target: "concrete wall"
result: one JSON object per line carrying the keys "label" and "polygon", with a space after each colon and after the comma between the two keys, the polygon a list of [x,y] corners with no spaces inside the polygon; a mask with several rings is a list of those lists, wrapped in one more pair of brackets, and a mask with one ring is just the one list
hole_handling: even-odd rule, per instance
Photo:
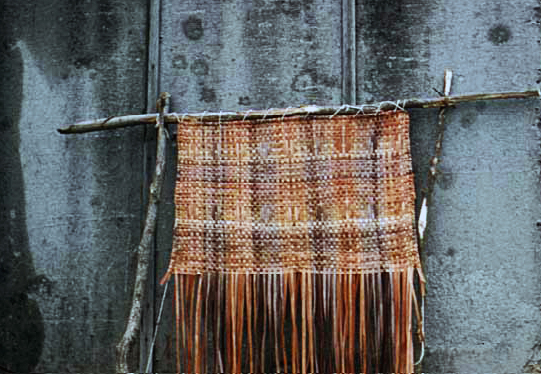
{"label": "concrete wall", "polygon": [[61,136],[54,130],[61,124],[112,114],[139,113],[145,109],[146,43],[146,1],[46,1],[32,0],[25,2],[0,1],[0,240],[0,366],[15,372],[112,372],[114,367],[114,347],[124,327],[132,276],[133,258],[131,250],[138,240],[141,220],[142,150],[143,129],[123,130],[84,136]]}
{"label": "concrete wall", "polygon": [[[1,0],[0,97],[0,365],[13,371],[84,372],[112,371],[114,347],[124,327],[133,275],[133,248],[138,239],[143,205],[141,190],[145,180],[144,146],[152,143],[142,129],[126,129],[92,135],[60,136],[53,130],[60,124],[96,117],[145,111],[148,2],[116,0],[85,2],[35,0],[20,4]],[[541,198],[540,189],[539,102],[532,100],[464,104],[448,111],[442,166],[430,208],[425,261],[429,291],[426,306],[427,350],[423,372],[519,372],[532,369],[538,363],[541,332],[540,245]],[[342,91],[342,5],[336,1],[265,0],[189,1],[162,0],[159,89],[172,92],[172,109],[177,112],[298,106],[304,104],[341,104]],[[541,5],[538,0],[496,1],[360,0],[356,2],[356,91],[358,103],[420,96],[435,97],[433,87],[441,90],[444,67],[454,69],[453,94],[535,88],[539,79]],[[428,161],[434,150],[436,110],[411,110],[412,146],[418,191],[424,186]],[[169,257],[173,213],[174,151],[172,146],[157,239],[156,276],[161,277]],[[155,370],[171,372],[173,360],[170,307],[166,311],[155,357]],[[156,305],[164,288],[156,286]]]}

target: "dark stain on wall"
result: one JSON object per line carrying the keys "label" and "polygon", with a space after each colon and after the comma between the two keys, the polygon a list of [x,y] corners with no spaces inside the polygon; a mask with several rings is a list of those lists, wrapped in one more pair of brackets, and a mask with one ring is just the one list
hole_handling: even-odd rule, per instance
{"label": "dark stain on wall", "polygon": [[23,63],[19,49],[15,47],[13,16],[5,1],[0,1],[2,32],[0,36],[0,247],[0,366],[13,372],[31,372],[38,363],[43,348],[44,336],[43,318],[37,303],[28,296],[43,279],[36,276],[29,245],[26,217],[26,206],[23,173],[19,151],[20,135],[19,125],[22,99]]}
{"label": "dark stain on wall", "polygon": [[452,348],[448,350],[436,349],[432,349],[429,345],[425,349],[425,356],[422,364],[424,368],[429,367],[431,372],[440,373],[445,373],[458,372],[455,368],[455,358],[457,354],[457,349]]}
{"label": "dark stain on wall", "polygon": [[238,105],[243,106],[249,106],[251,102],[249,96],[240,96],[238,100]]}
{"label": "dark stain on wall", "polygon": [[[372,0],[364,0],[357,5],[357,42],[359,46],[357,50],[359,64],[357,69],[358,97],[368,101],[399,98],[404,91],[413,94],[426,91],[423,80],[419,78],[419,71],[428,71],[429,50],[428,45],[428,35],[430,28],[426,22],[433,6],[431,1],[425,0],[392,0],[388,1]],[[368,52],[362,55],[360,51]]]}
{"label": "dark stain on wall", "polygon": [[186,20],[182,22],[183,31],[187,38],[194,41],[201,39],[204,33],[203,23],[202,19],[194,15],[190,15]]}
{"label": "dark stain on wall", "polygon": [[188,67],[188,63],[185,55],[178,54],[180,55],[174,55],[172,62],[172,66],[174,69],[183,70],[187,68]]}
{"label": "dark stain on wall", "polygon": [[300,92],[306,91],[310,89],[316,85],[316,78],[314,78],[314,74],[310,74],[309,72],[302,71],[294,77],[292,81],[291,88],[293,91]]}
{"label": "dark stain on wall", "polygon": [[512,35],[510,28],[507,25],[499,24],[492,27],[488,32],[488,40],[495,45],[501,45],[507,43],[511,39]]}
{"label": "dark stain on wall", "polygon": [[[139,90],[123,90],[122,97],[110,88],[112,81],[121,80],[132,80],[144,83],[144,68],[146,53],[146,34],[144,24],[132,22],[146,13],[146,1],[138,0],[132,2],[115,0],[83,1],[60,0],[53,2],[42,0],[32,0],[22,3],[6,2],[7,9],[12,8],[12,22],[17,24],[17,38],[23,40],[43,71],[43,75],[51,86],[65,84],[65,80],[74,76],[83,77],[81,70],[89,70],[95,86],[108,87],[98,92],[99,103],[94,103],[95,107],[118,112],[119,109],[140,112],[145,109],[144,103],[136,108],[127,108],[123,103],[127,101],[126,97],[139,99],[140,94]],[[110,58],[119,50],[127,51],[121,59]]]}
{"label": "dark stain on wall", "polygon": [[327,22],[331,21],[331,15],[321,15],[326,12],[331,13],[335,8],[332,3],[318,4],[317,10],[313,1],[285,0],[278,1],[266,0],[254,0],[245,8],[242,51],[250,56],[251,86],[251,105],[259,108],[278,107],[288,107],[291,103],[304,104],[317,103],[321,105],[329,104],[336,90],[329,90],[321,86],[322,81],[333,81],[324,76],[315,72],[328,72],[332,57],[329,54],[329,34],[318,28],[319,23],[328,27]]}
{"label": "dark stain on wall", "polygon": [[326,87],[329,88],[333,88],[340,87],[342,81],[338,78],[333,78],[322,73],[323,69],[319,69],[319,66],[314,67],[313,63],[307,63],[305,67],[293,78],[291,86],[292,91],[301,92],[308,91],[315,88],[317,89]]}
{"label": "dark stain on wall", "polygon": [[301,11],[301,7],[303,2],[299,0],[280,0],[275,2],[276,10],[277,11],[283,14],[288,15],[295,17],[297,17]]}
{"label": "dark stain on wall", "polygon": [[84,2],[63,0],[52,3],[47,1],[35,0],[17,4],[17,10],[14,14],[18,23],[18,37],[25,40],[32,52],[40,57],[43,63],[42,67],[46,72],[49,79],[65,79],[74,73],[71,69],[92,68],[97,68],[111,63],[110,56],[116,48],[104,48],[104,46],[116,46],[121,32],[120,27],[122,23],[113,1],[107,0]]}
{"label": "dark stain on wall", "polygon": [[196,59],[196,60],[192,62],[190,69],[193,74],[197,76],[203,76],[208,75],[209,71],[209,67],[207,62],[203,59]]}
{"label": "dark stain on wall", "polygon": [[200,100],[205,102],[208,103],[215,102],[217,99],[216,91],[212,88],[211,88],[204,86],[200,88]]}
{"label": "dark stain on wall", "polygon": [[452,189],[456,182],[455,179],[455,174],[451,172],[447,167],[442,166],[444,165],[440,165],[440,170],[438,175],[437,176],[437,183],[443,190],[447,190]]}
{"label": "dark stain on wall", "polygon": [[473,109],[469,109],[471,110],[463,110],[460,118],[461,127],[465,129],[469,129],[477,120],[478,115],[477,110]]}
{"label": "dark stain on wall", "polygon": [[[113,44],[118,33],[118,29],[119,21],[115,12],[114,12],[110,1],[104,0],[99,1],[87,2],[65,2],[63,6],[57,9],[62,13],[61,17],[65,18],[65,23],[59,25],[59,32],[66,36],[60,40],[65,39],[66,57],[70,63],[76,67],[84,67],[89,68],[96,64],[105,62],[112,49],[97,47]],[[102,53],[95,53],[99,49]]]}

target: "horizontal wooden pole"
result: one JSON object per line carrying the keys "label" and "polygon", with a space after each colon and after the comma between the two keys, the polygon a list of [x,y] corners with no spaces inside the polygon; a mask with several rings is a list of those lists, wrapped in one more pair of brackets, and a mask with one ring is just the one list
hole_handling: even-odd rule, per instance
{"label": "horizontal wooden pole", "polygon": [[[454,105],[459,103],[483,100],[522,99],[540,97],[540,91],[530,91],[474,94],[443,97],[428,99],[419,99],[415,98],[395,101],[385,101],[377,103],[357,106],[346,105],[330,107],[306,106],[295,108],[260,110],[251,110],[243,112],[211,112],[178,114],[174,113],[165,114],[165,124],[177,123],[181,121],[222,122],[237,120],[271,118],[301,115],[349,115],[362,113],[371,114],[386,110],[418,108],[434,108]],[[140,115],[131,115],[105,118],[80,122],[56,130],[62,134],[69,134],[82,133],[148,124],[156,124],[158,114],[144,114]]]}

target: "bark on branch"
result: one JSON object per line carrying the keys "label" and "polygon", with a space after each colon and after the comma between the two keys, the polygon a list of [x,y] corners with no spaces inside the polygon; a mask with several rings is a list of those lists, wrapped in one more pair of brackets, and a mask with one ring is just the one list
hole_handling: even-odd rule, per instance
{"label": "bark on branch", "polygon": [[164,118],[169,106],[169,93],[162,93],[157,103],[157,108],[159,112],[157,124],[157,138],[156,167],[150,187],[149,198],[142,236],[137,249],[137,266],[132,304],[126,329],[122,338],[117,347],[116,373],[128,373],[128,355],[131,348],[140,329],[142,303],[147,285],[151,244],[155,233],[159,200],[163,184],[166,155],[166,136],[164,124]]}
{"label": "bark on branch", "polygon": [[[336,113],[343,114],[357,114],[360,109],[366,114],[375,112],[379,110],[389,110],[396,109],[397,105],[404,109],[413,108],[432,108],[450,106],[463,102],[483,100],[514,99],[520,99],[540,97],[539,91],[524,91],[520,92],[488,93],[450,96],[428,99],[401,99],[397,101],[386,101],[378,103],[355,106],[348,105],[331,107],[307,106],[296,108],[261,110],[251,110],[246,112],[198,113],[189,113],[183,114],[171,113],[164,116],[164,124],[177,123],[182,120],[211,122],[250,119],[256,119],[300,115],[332,115]],[[142,115],[133,115],[105,118],[81,122],[61,128],[56,131],[62,134],[69,134],[82,133],[133,126],[155,123],[156,114],[146,114]]]}

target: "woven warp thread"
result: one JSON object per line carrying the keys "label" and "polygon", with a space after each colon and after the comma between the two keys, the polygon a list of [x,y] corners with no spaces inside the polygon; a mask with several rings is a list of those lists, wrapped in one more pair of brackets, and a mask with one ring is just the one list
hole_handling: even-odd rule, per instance
{"label": "woven warp thread", "polygon": [[414,188],[409,139],[409,118],[407,112],[395,111],[362,116],[298,117],[219,123],[182,122],[178,128],[178,164],[175,197],[176,214],[171,262],[163,283],[174,274],[177,339],[177,372],[304,372],[413,372],[413,350],[412,327],[413,314],[418,312],[414,286],[415,272],[424,286],[414,229]]}

